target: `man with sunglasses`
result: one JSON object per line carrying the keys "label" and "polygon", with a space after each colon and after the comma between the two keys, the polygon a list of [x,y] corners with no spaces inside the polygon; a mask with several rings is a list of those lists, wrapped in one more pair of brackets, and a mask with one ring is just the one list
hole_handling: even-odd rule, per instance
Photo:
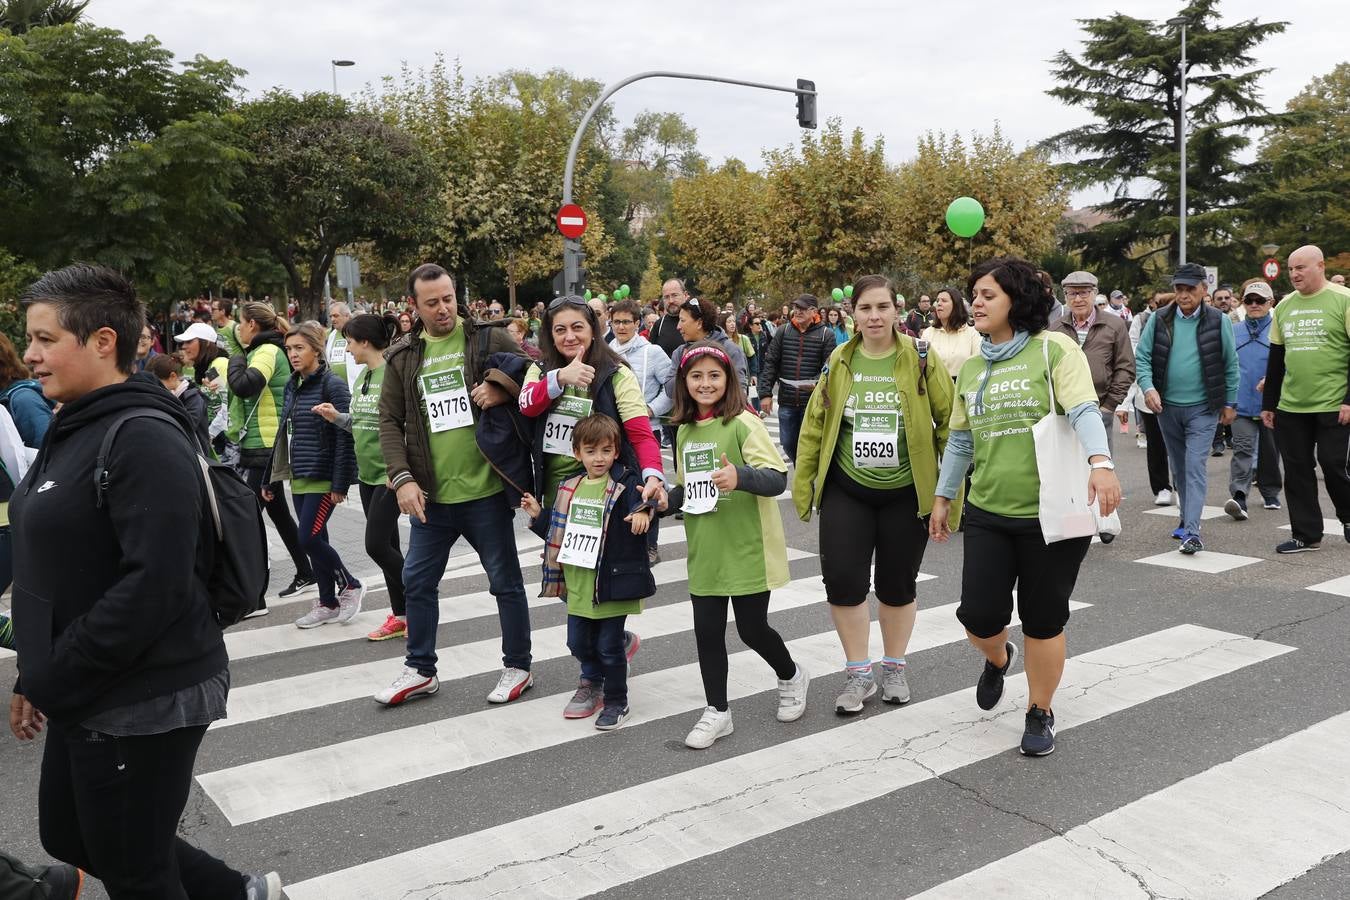
{"label": "man with sunglasses", "polygon": [[1256,484],[1262,495],[1265,509],[1280,510],[1281,473],[1273,432],[1261,426],[1261,382],[1265,377],[1270,349],[1271,310],[1274,304],[1273,291],[1268,283],[1258,279],[1246,286],[1242,296],[1247,316],[1232,325],[1234,342],[1239,364],[1239,389],[1236,408],[1237,416],[1232,424],[1233,456],[1230,465],[1229,499],[1224,506],[1225,512],[1238,522],[1248,519],[1247,495],[1252,484],[1253,467],[1256,472]]}

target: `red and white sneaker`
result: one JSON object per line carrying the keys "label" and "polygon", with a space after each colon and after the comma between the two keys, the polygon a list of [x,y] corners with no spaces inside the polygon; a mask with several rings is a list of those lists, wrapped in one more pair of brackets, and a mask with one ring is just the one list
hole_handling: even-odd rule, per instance
{"label": "red and white sneaker", "polygon": [[487,701],[496,704],[506,703],[517,699],[533,685],[533,677],[531,672],[509,667],[503,670],[497,686],[487,696]]}
{"label": "red and white sneaker", "polygon": [[624,645],[626,661],[630,662],[633,658],[640,648],[642,642],[640,636],[634,632],[625,630],[624,635]]}
{"label": "red and white sneaker", "polygon": [[382,641],[398,637],[406,637],[407,631],[407,625],[405,620],[397,616],[390,614],[382,625],[367,635],[369,641]]}
{"label": "red and white sneaker", "polygon": [[439,690],[439,682],[436,676],[424,676],[415,669],[405,666],[400,674],[391,685],[374,695],[373,699],[378,703],[388,706],[395,706],[419,696],[430,696]]}

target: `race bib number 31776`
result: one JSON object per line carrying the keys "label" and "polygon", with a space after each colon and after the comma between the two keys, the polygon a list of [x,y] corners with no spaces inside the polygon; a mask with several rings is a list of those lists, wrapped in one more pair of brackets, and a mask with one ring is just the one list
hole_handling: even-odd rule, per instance
{"label": "race bib number 31776", "polygon": [[462,368],[442,372],[423,374],[421,379],[424,402],[430,428],[434,434],[473,425],[470,401]]}

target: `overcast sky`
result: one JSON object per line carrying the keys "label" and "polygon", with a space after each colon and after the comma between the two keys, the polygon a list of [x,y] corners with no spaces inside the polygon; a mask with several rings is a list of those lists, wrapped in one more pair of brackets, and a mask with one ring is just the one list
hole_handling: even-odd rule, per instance
{"label": "overcast sky", "polygon": [[[927,130],[989,131],[997,121],[1018,147],[1086,121],[1083,111],[1065,106],[1043,93],[1053,86],[1048,59],[1061,48],[1079,51],[1082,32],[1075,20],[1120,12],[1161,21],[1185,6],[1180,0],[1044,0],[1018,3],[972,0],[909,3],[700,0],[610,3],[503,0],[368,0],[364,1],[260,0],[94,0],[86,14],[98,24],[116,27],[135,37],[152,33],[181,59],[200,53],[229,61],[249,71],[243,83],[251,94],[279,85],[297,93],[332,89],[330,58],[353,59],[358,66],[338,70],[339,90],[348,95],[408,65],[429,65],[438,51],[459,60],[470,78],[513,68],[541,70],[557,66],[608,83],[643,70],[669,69],[790,85],[800,76],[816,80],[821,120],[838,115],[847,127],[885,136],[888,155],[897,162],[912,155],[917,137]],[[623,89],[613,101],[620,123],[644,109],[681,112],[698,131],[700,149],[715,162],[732,155],[758,167],[761,148],[792,144],[798,135],[792,96],[711,84],[652,79]],[[1283,19],[1291,25],[1261,47],[1260,56],[1273,70],[1263,82],[1265,102],[1278,110],[1312,78],[1350,57],[1350,28],[1335,26],[1328,0],[1287,0],[1281,4],[1228,0],[1220,8],[1226,21]],[[1101,193],[1078,195],[1077,202],[1100,198]]]}

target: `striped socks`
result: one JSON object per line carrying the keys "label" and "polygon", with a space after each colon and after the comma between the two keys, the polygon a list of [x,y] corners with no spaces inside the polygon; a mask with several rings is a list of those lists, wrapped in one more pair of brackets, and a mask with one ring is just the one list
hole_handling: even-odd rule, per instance
{"label": "striped socks", "polygon": [[854,676],[864,678],[869,680],[873,679],[873,663],[870,657],[863,660],[857,661],[846,661],[846,668],[850,676]]}
{"label": "striped socks", "polygon": [[904,657],[896,658],[888,656],[884,656],[882,662],[884,668],[891,669],[904,669],[906,665]]}

